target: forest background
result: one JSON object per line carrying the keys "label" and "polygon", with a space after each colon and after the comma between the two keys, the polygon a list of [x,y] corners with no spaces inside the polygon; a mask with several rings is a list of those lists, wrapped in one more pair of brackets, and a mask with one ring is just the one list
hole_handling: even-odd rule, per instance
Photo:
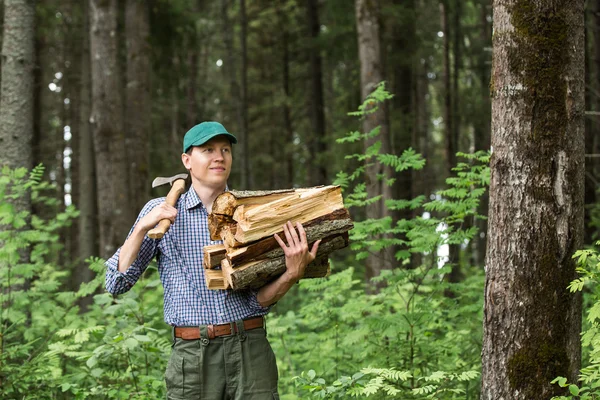
{"label": "forest background", "polygon": [[[139,210],[152,197],[165,196],[167,188],[150,189],[152,178],[182,173],[180,158],[183,134],[194,124],[207,120],[220,121],[238,137],[229,187],[237,189],[277,189],[339,183],[356,224],[349,249],[334,255],[329,278],[302,281],[271,312],[266,327],[278,360],[281,398],[479,398],[493,369],[483,369],[485,264],[492,127],[492,0],[275,0],[159,0],[143,1],[5,0],[0,3],[0,43],[2,50],[0,117],[0,223],[0,287],[0,397],[5,399],[162,398],[165,391],[163,376],[170,351],[170,328],[162,321],[162,288],[153,264],[130,293],[115,298],[103,291],[104,261],[123,242]],[[583,352],[579,344],[580,325],[574,321],[578,349],[537,348],[533,353],[506,351],[506,391],[530,398],[597,393],[598,361],[596,326],[596,252],[578,253],[582,278],[570,287],[584,292]],[[585,85],[585,155],[585,197],[584,221],[576,226],[584,237],[575,250],[591,246],[598,237],[597,179],[600,150],[600,2],[587,1],[580,11],[585,73],[573,78]],[[565,309],[540,304],[532,311],[569,321]],[[564,281],[538,283],[561,298],[574,274]],[[583,380],[577,382],[578,364],[565,368],[561,360],[581,358]],[[552,1],[508,1],[543,10]],[[570,37],[575,27],[566,33],[547,30],[548,37]],[[489,324],[486,335],[503,328]],[[564,301],[578,305],[577,296]]]}

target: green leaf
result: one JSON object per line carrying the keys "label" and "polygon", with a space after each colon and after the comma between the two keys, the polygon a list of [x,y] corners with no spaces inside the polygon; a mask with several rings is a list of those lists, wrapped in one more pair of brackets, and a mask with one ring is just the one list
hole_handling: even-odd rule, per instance
{"label": "green leaf", "polygon": [[578,396],[579,394],[580,389],[575,385],[571,384],[570,386],[569,384],[569,389],[570,393],[574,396]]}

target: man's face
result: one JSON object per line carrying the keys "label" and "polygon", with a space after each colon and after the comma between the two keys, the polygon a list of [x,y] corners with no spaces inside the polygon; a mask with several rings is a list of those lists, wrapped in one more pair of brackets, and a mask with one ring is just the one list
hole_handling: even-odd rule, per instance
{"label": "man's face", "polygon": [[224,136],[217,136],[201,146],[193,147],[191,154],[182,153],[182,161],[184,165],[190,172],[192,179],[207,187],[218,189],[224,189],[231,171],[232,159],[232,147],[230,141]]}

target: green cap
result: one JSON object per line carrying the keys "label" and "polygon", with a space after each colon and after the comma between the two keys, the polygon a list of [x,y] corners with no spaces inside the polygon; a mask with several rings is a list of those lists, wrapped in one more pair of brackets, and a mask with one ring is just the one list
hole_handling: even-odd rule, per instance
{"label": "green cap", "polygon": [[208,122],[203,122],[193,127],[185,134],[183,142],[183,152],[185,153],[190,147],[202,145],[213,138],[220,135],[225,135],[233,144],[237,143],[236,137],[227,131],[222,124],[212,121],[206,121]]}

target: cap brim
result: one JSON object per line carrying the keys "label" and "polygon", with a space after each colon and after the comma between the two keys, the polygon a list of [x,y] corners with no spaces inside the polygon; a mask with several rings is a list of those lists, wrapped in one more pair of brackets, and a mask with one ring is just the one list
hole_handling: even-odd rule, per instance
{"label": "cap brim", "polygon": [[218,136],[225,136],[231,143],[236,144],[237,144],[237,138],[233,135],[229,133],[215,133],[207,136],[200,141],[194,142],[189,145],[186,150],[187,151],[190,147],[197,146],[201,146],[203,145],[212,139]]}

